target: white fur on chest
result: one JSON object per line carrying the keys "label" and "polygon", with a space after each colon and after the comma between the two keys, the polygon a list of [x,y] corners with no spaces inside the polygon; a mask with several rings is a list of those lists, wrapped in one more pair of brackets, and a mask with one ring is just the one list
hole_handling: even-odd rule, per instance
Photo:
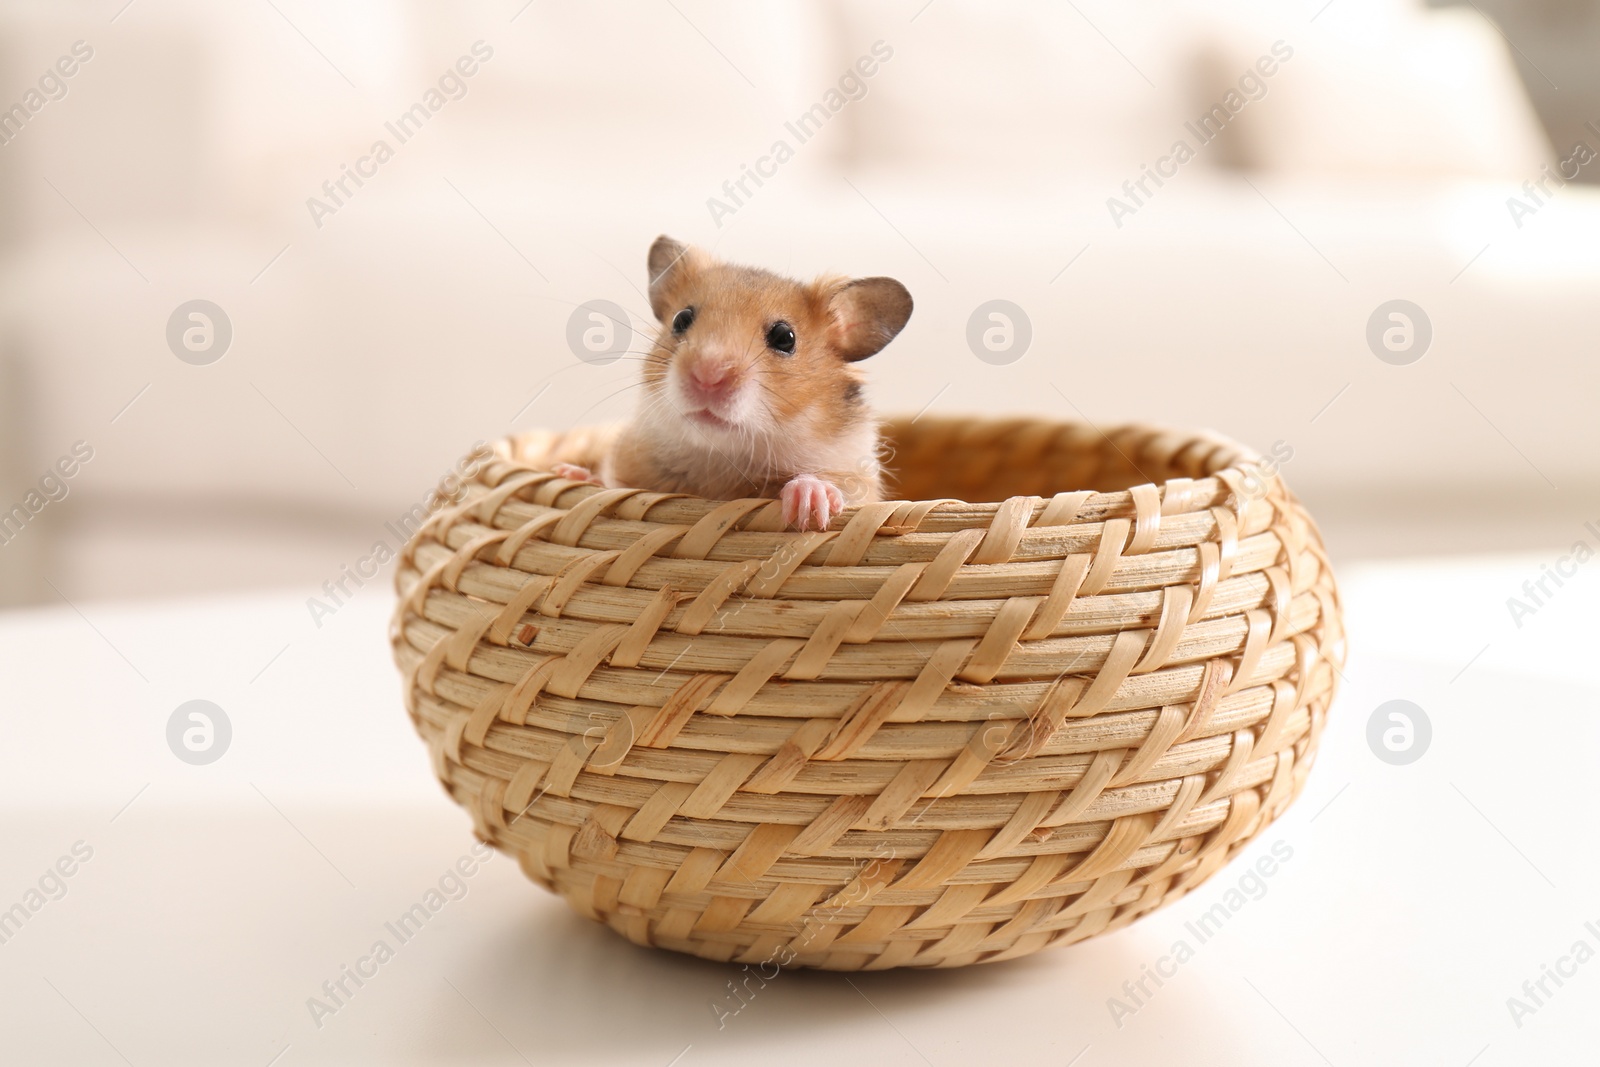
{"label": "white fur on chest", "polygon": [[641,412],[633,430],[663,468],[686,475],[689,481],[705,487],[701,492],[716,497],[732,496],[742,484],[783,483],[800,474],[834,475],[850,503],[859,502],[876,492],[879,478],[878,437],[875,425],[865,419],[842,434],[831,434],[805,420],[804,424],[743,431],[701,427],[674,413],[657,410]]}

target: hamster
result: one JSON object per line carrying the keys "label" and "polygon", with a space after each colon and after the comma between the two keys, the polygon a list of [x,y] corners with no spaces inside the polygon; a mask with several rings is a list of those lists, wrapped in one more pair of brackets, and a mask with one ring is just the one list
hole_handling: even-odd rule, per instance
{"label": "hamster", "polygon": [[892,278],[823,276],[806,284],[760,269],[721,263],[701,250],[660,235],[648,251],[649,299],[661,329],[644,362],[642,400],[634,417],[623,426],[595,472],[565,463],[554,468],[563,476],[610,486],[688,493],[713,499],[775,497],[782,501],[784,521],[797,530],[824,530],[843,508],[880,499],[879,428],[862,395],[863,376],[856,364],[884,348],[905,327],[914,306],[908,290]]}

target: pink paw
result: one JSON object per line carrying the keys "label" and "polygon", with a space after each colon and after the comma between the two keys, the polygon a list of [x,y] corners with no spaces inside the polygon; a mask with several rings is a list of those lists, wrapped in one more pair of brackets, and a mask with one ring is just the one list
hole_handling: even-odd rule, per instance
{"label": "pink paw", "polygon": [[600,485],[604,483],[586,467],[563,463],[559,463],[550,467],[551,471],[560,477],[575,481]]}
{"label": "pink paw", "polygon": [[807,473],[797,476],[785,485],[781,493],[784,521],[798,530],[825,530],[834,516],[845,507],[843,493],[834,485]]}

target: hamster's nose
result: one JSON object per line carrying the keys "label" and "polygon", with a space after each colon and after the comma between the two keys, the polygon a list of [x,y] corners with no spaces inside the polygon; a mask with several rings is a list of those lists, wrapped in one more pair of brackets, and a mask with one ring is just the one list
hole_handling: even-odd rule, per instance
{"label": "hamster's nose", "polygon": [[727,363],[714,360],[701,360],[696,362],[687,378],[691,393],[699,400],[706,402],[715,402],[726,398],[733,390],[736,384],[736,377]]}

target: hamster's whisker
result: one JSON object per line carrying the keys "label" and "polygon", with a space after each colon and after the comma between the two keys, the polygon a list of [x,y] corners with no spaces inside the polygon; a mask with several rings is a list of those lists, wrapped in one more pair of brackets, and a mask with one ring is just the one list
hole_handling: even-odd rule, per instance
{"label": "hamster's whisker", "polygon": [[[757,383],[766,394],[774,400],[780,400],[781,394],[771,386],[758,378]],[[765,408],[769,417],[772,418],[774,427],[778,424],[777,416],[773,411],[770,405],[763,401],[763,405]]]}
{"label": "hamster's whisker", "polygon": [[607,402],[633,389],[642,387],[645,383],[641,381],[636,381],[619,389],[596,401],[575,417],[576,421]]}

